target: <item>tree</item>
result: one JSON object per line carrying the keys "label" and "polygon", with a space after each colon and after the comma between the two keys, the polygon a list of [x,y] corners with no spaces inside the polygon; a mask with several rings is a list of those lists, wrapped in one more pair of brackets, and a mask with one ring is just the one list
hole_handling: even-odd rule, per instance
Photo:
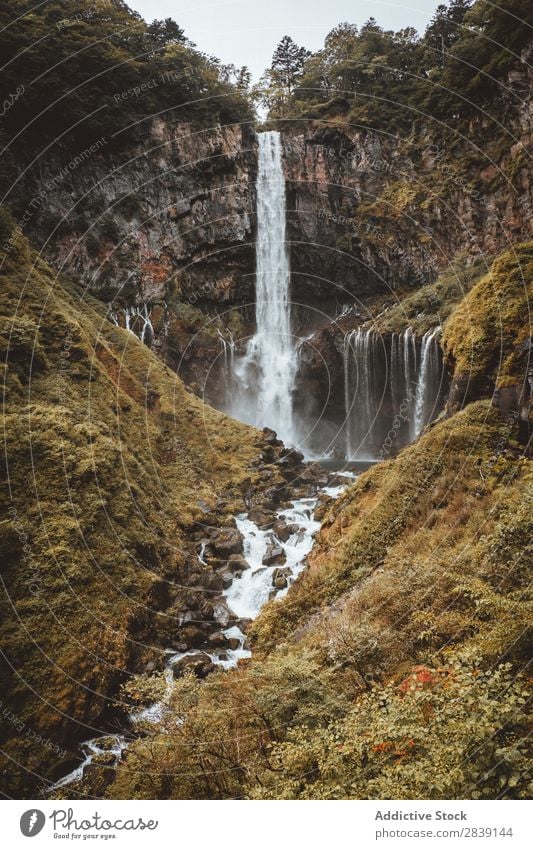
{"label": "tree", "polygon": [[432,19],[426,30],[424,41],[432,51],[438,51],[441,55],[441,65],[445,65],[445,54],[460,38],[462,34],[461,25],[466,14],[471,6],[471,0],[451,0],[449,7],[444,4],[438,6]]}
{"label": "tree", "polygon": [[252,76],[247,66],[238,67],[231,63],[227,64],[221,63],[219,59],[215,57],[209,57],[211,62],[217,67],[220,81],[229,85],[234,85],[240,92],[247,93],[249,90]]}
{"label": "tree", "polygon": [[167,18],[163,20],[153,20],[151,24],[147,26],[146,33],[147,39],[154,48],[160,50],[171,44],[185,44],[187,39],[182,28],[171,18]]}
{"label": "tree", "polygon": [[273,55],[271,67],[272,76],[286,93],[287,100],[290,102],[295,84],[303,72],[306,59],[312,54],[305,48],[297,45],[290,36],[284,36],[278,45]]}

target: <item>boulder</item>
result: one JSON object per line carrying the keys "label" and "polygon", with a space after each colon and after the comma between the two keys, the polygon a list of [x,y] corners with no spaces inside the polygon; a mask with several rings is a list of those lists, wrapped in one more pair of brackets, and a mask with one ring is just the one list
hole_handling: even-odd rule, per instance
{"label": "boulder", "polygon": [[299,465],[304,459],[304,455],[300,452],[293,449],[286,449],[281,452],[281,459],[284,465],[293,466]]}
{"label": "boulder", "polygon": [[275,522],[275,517],[272,513],[256,507],[249,511],[248,518],[258,526],[258,528],[263,529],[271,528]]}
{"label": "boulder", "polygon": [[240,648],[241,642],[239,638],[235,637],[230,637],[228,638],[227,639],[227,647],[231,650],[236,650]]}
{"label": "boulder", "polygon": [[185,672],[191,670],[197,678],[204,678],[216,669],[215,665],[207,654],[199,652],[194,654],[184,656],[173,665],[173,674],[175,679],[183,676]]}
{"label": "boulder", "polygon": [[281,497],[280,488],[276,486],[271,486],[266,489],[263,494],[263,507],[267,509],[275,509],[279,503]]}
{"label": "boulder", "polygon": [[263,432],[265,436],[263,441],[268,444],[279,444],[280,442],[277,437],[277,433],[273,430],[267,427],[263,427]]}
{"label": "boulder", "polygon": [[203,629],[193,624],[188,624],[179,629],[178,638],[181,644],[185,645],[187,649],[196,648],[202,645],[206,639],[206,635]]}
{"label": "boulder", "polygon": [[213,617],[219,624],[225,628],[237,618],[229,609],[224,599],[217,599],[213,607]]}
{"label": "boulder", "polygon": [[227,558],[232,554],[242,554],[243,550],[243,543],[242,536],[238,530],[234,528],[221,528],[214,531],[210,538],[210,545],[218,557],[223,558]]}
{"label": "boulder", "polygon": [[314,516],[315,520],[321,522],[326,515],[330,507],[331,499],[328,498],[328,500],[321,503],[317,506],[314,512]]}
{"label": "boulder", "polygon": [[229,648],[229,641],[225,634],[221,631],[216,631],[209,636],[208,641],[208,646],[215,648]]}
{"label": "boulder", "polygon": [[290,567],[278,568],[273,571],[272,579],[272,583],[273,587],[277,590],[282,590],[288,587],[288,580],[292,574]]}
{"label": "boulder", "polygon": [[272,529],[274,533],[279,540],[286,543],[291,536],[298,531],[298,525],[294,524],[287,523],[284,519],[278,519],[274,524]]}
{"label": "boulder", "polygon": [[237,572],[241,573],[246,570],[250,568],[249,564],[241,554],[233,554],[229,556],[227,563],[227,570],[233,572]]}
{"label": "boulder", "polygon": [[234,576],[231,572],[225,572],[221,574],[221,577],[223,586],[223,590],[225,590],[229,588],[233,582]]}
{"label": "boulder", "polygon": [[215,573],[209,576],[206,582],[206,589],[212,592],[222,592],[226,588],[224,585],[223,576]]}
{"label": "boulder", "polygon": [[271,566],[284,563],[286,559],[286,555],[282,548],[274,543],[269,543],[265,554],[262,560],[263,565],[267,566]]}

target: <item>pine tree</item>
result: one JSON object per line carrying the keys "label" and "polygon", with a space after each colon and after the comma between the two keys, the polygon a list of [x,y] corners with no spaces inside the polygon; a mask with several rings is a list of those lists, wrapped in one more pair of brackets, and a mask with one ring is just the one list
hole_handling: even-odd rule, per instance
{"label": "pine tree", "polygon": [[286,94],[287,100],[290,102],[294,88],[296,82],[303,72],[305,61],[311,54],[308,50],[297,45],[290,36],[284,36],[278,45],[273,55],[271,69],[274,78]]}
{"label": "pine tree", "polygon": [[461,25],[465,16],[472,4],[471,0],[451,0],[449,6],[442,4],[438,6],[425,34],[425,41],[430,48],[441,53],[441,63],[444,67],[446,53],[460,38],[462,34]]}

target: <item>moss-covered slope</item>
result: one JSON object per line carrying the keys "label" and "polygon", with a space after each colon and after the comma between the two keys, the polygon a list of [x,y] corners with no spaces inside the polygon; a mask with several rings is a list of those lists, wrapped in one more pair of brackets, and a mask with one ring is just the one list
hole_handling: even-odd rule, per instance
{"label": "moss-covered slope", "polygon": [[[5,386],[4,395],[0,548],[2,567],[2,646],[9,682],[3,691],[5,736],[18,738],[8,743],[10,795],[28,778],[27,769],[39,774],[53,756],[49,745],[95,736],[91,729],[107,712],[110,694],[145,652],[166,597],[174,591],[187,568],[186,536],[195,519],[202,518],[223,491],[227,502],[244,482],[248,488],[258,474],[247,467],[259,452],[258,433],[203,405],[134,335],[106,321],[104,307],[66,281],[61,281],[18,235],[10,252],[1,254],[1,343]],[[47,742],[34,745],[32,731],[45,736]]]}

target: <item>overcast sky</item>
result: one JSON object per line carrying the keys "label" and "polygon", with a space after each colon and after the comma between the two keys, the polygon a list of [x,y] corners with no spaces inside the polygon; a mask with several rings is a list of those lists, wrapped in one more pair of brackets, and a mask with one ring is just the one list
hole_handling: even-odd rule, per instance
{"label": "overcast sky", "polygon": [[408,0],[404,3],[381,0],[127,0],[129,6],[140,13],[148,21],[172,16],[184,30],[187,36],[204,52],[218,56],[225,63],[249,66],[256,81],[270,62],[275,47],[283,35],[289,34],[295,41],[314,51],[322,46],[325,35],[340,22],[346,21],[360,25],[373,15],[384,29],[400,29],[407,26],[413,26],[420,31],[424,29],[440,0]]}

